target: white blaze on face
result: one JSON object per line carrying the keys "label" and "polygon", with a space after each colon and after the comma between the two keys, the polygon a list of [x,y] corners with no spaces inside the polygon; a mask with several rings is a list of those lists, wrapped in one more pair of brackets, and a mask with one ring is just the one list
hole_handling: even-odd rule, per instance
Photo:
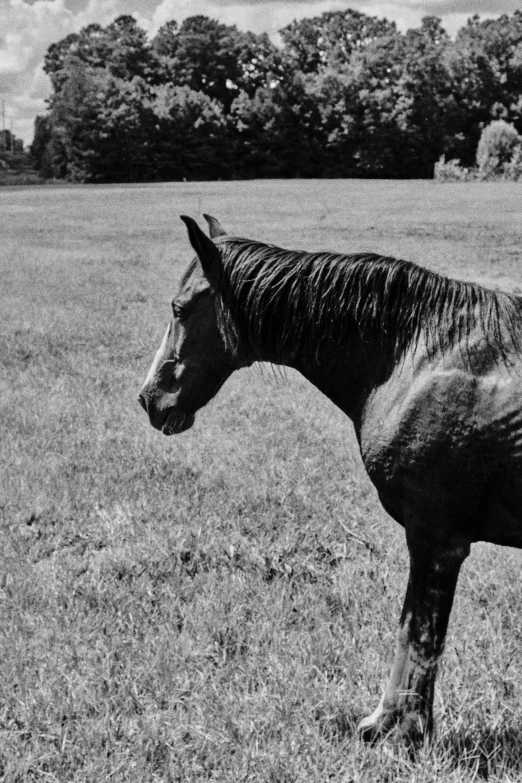
{"label": "white blaze on face", "polygon": [[155,376],[159,366],[165,361],[165,356],[167,348],[168,340],[170,333],[171,325],[169,324],[161,344],[156,354],[145,381],[144,387],[147,387],[149,383],[151,383]]}

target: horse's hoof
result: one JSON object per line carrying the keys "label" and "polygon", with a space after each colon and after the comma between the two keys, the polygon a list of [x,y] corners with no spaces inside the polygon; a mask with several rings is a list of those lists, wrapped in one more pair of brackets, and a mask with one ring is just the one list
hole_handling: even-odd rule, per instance
{"label": "horse's hoof", "polygon": [[357,732],[362,740],[369,743],[374,743],[384,738],[393,728],[397,722],[395,716],[391,713],[385,713],[382,709],[378,708],[369,716],[363,719],[359,724],[357,728]]}
{"label": "horse's hoof", "polygon": [[374,713],[361,721],[356,729],[362,740],[369,743],[375,743],[393,733],[393,739],[404,742],[410,749],[419,749],[431,733],[431,721],[424,718],[417,712],[409,712],[402,715],[395,711],[386,712],[378,708]]}
{"label": "horse's hoof", "polygon": [[410,749],[414,751],[422,747],[432,737],[433,723],[431,717],[415,712],[408,712],[401,717],[399,727],[401,735]]}

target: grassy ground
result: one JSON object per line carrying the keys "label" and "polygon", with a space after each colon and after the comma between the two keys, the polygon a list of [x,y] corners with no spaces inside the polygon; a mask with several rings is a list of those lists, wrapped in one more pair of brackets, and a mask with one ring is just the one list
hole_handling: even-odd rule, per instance
{"label": "grassy ground", "polygon": [[349,421],[296,374],[280,380],[268,371],[248,370],[234,376],[187,434],[169,440],[151,429],[135,399],[169,318],[169,300],[190,254],[179,214],[214,213],[230,231],[294,247],[347,251],[376,250],[414,260],[446,273],[516,289],[522,287],[520,186],[508,184],[436,185],[429,183],[291,181],[114,187],[1,189],[0,309],[0,779],[5,782],[62,781],[69,783],[195,781],[297,783],[380,781],[521,781],[522,763],[520,553],[477,544],[462,573],[436,699],[437,741],[415,761],[390,744],[368,749],[353,733],[358,719],[375,706],[388,673],[406,577],[406,553],[401,529],[382,512],[361,463]]}

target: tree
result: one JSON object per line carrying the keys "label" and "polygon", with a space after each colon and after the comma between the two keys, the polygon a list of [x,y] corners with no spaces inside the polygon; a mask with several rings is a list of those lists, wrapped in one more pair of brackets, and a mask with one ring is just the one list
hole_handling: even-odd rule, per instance
{"label": "tree", "polygon": [[394,29],[366,41],[363,46],[354,46],[348,59],[329,66],[322,65],[307,76],[307,91],[319,111],[321,143],[326,152],[325,163],[328,175],[390,177],[432,176],[434,164],[447,144],[458,118],[458,110],[453,93],[453,87],[444,59],[449,40],[438,19],[427,16],[420,27],[403,35]]}
{"label": "tree", "polygon": [[[54,168],[65,169],[65,174],[70,180],[83,182],[132,181],[147,179],[148,158],[147,153],[154,121],[153,113],[150,107],[147,84],[138,77],[128,82],[113,76],[106,70],[88,67],[77,61],[54,101],[50,117],[52,132],[51,140],[55,149]],[[61,160],[57,161],[56,149],[61,152]]]}
{"label": "tree", "polygon": [[138,77],[149,83],[157,83],[159,76],[159,64],[154,51],[148,40],[145,32],[130,15],[124,15],[119,17],[111,24],[106,27],[104,32],[105,38],[106,63],[112,75],[120,79],[129,80]]}
{"label": "tree", "polygon": [[518,131],[522,130],[522,12],[516,11],[512,16],[504,15],[496,19],[481,20],[476,15],[469,19],[467,25],[459,30],[454,44],[450,65],[454,79],[458,86],[458,99],[464,118],[462,130],[463,143],[460,157],[467,166],[473,165],[477,145],[482,128],[493,119],[502,119],[513,122]]}
{"label": "tree", "polygon": [[179,85],[186,85],[195,91],[203,92],[211,98],[220,102],[227,114],[240,89],[252,96],[258,87],[266,85],[272,73],[277,73],[280,68],[280,58],[277,50],[266,34],[258,36],[250,32],[239,32],[235,26],[228,26],[204,16],[194,16],[185,19],[179,29],[176,22],[170,21],[160,29],[152,43],[153,47],[161,62],[163,69],[163,81]]}
{"label": "tree", "polygon": [[313,129],[318,127],[319,119],[316,106],[307,94],[305,79],[302,74],[297,73],[284,83],[276,83],[270,87],[259,87],[252,99],[243,90],[232,106],[231,119],[235,127],[235,144],[236,176],[243,177],[302,177],[321,176],[323,167],[323,152]]}
{"label": "tree", "polygon": [[345,11],[327,12],[317,17],[294,21],[280,31],[286,52],[293,60],[296,68],[304,73],[317,72],[322,66],[335,67],[340,63],[348,62],[354,50],[362,49],[379,38],[395,34],[396,24],[385,19],[379,19],[351,9]]}
{"label": "tree", "polygon": [[154,51],[146,38],[146,34],[137,24],[132,16],[124,15],[119,17],[111,24],[104,28],[97,24],[88,25],[77,34],[72,34],[50,46],[44,60],[44,70],[50,77],[55,95],[59,93],[66,81],[71,70],[78,63],[94,68],[105,69],[116,78],[128,80],[138,77],[152,84],[157,82],[159,77],[159,63]]}
{"label": "tree", "polygon": [[196,180],[229,178],[232,164],[227,124],[219,103],[203,93],[195,91],[188,86],[161,85],[155,89],[151,105],[155,120],[155,129],[150,157],[151,179],[183,179]]}
{"label": "tree", "polygon": [[474,16],[452,42],[437,17],[425,17],[419,27],[401,34],[391,22],[348,9],[294,22],[280,31],[284,47],[276,48],[266,36],[245,32],[202,15],[165,23],[151,42],[131,16],[121,16],[105,27],[93,24],[49,47],[44,66],[54,86],[48,117],[37,120],[34,159],[54,175],[84,180],[296,176],[430,177],[441,154],[472,166],[481,129],[493,120],[505,119],[522,132],[522,12],[483,21]]}
{"label": "tree", "polygon": [[52,130],[49,116],[36,116],[35,123],[34,138],[30,148],[30,152],[35,168],[40,171],[41,175],[45,178],[49,178],[53,176],[52,164],[49,158],[48,146],[51,140]]}
{"label": "tree", "polygon": [[496,174],[501,176],[507,164],[511,163],[515,153],[520,153],[522,146],[522,138],[518,133],[513,125],[501,120],[497,120],[484,128],[479,141],[476,158],[481,176],[486,178]]}
{"label": "tree", "polygon": [[[75,33],[67,36],[56,43],[50,45],[45,56],[44,61],[43,70],[50,78],[55,95],[59,93],[64,83],[68,77],[66,64],[66,60],[70,61],[71,55],[77,51],[78,47],[79,35]],[[93,25],[97,30],[101,30],[100,25]]]}
{"label": "tree", "polygon": [[435,162],[444,154],[452,156],[454,149],[454,140],[462,125],[462,113],[458,99],[457,84],[453,78],[447,59],[451,42],[438,17],[427,16],[423,19],[420,28],[407,31],[403,39],[402,54],[403,67],[399,85],[403,99],[404,113],[400,121],[405,133],[406,146],[408,150],[408,167],[406,176],[432,177]]}

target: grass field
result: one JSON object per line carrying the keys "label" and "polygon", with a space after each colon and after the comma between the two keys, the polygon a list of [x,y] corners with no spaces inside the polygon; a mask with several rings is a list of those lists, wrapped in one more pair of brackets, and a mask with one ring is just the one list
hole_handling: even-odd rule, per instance
{"label": "grass field", "polygon": [[388,674],[407,573],[403,532],[381,509],[360,460],[350,422],[303,379],[290,373],[285,380],[258,368],[235,374],[186,434],[168,439],[151,429],[136,397],[170,316],[169,301],[191,255],[179,214],[214,213],[231,232],[296,247],[345,251],[374,250],[410,259],[451,275],[522,291],[522,190],[516,183],[439,185],[426,182],[291,181],[107,187],[1,188],[0,193],[0,525],[0,779],[6,783],[57,781],[72,783],[194,781],[296,783],[380,781],[522,781],[522,553],[477,544],[462,571],[436,698],[437,740],[415,759],[391,744],[367,748],[353,733],[359,718],[375,707]]}

